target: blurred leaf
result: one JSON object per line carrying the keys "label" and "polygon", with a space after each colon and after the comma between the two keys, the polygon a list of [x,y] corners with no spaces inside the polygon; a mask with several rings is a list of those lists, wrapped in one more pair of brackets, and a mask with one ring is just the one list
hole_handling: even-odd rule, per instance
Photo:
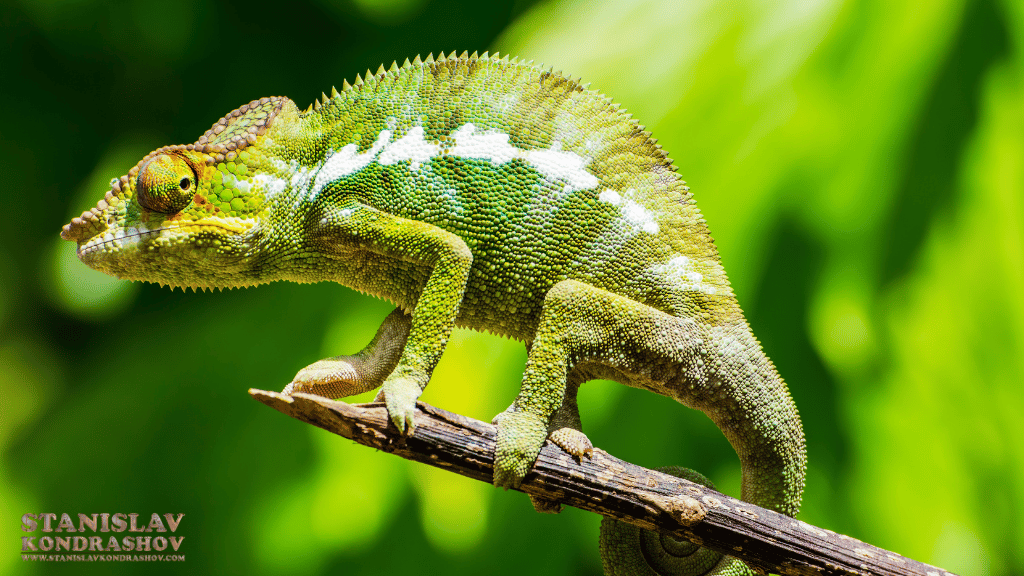
{"label": "blurred leaf", "polygon": [[[20,542],[25,533],[21,531],[20,519],[24,514],[39,511],[37,499],[16,467],[12,467],[8,458],[8,447],[22,434],[39,420],[62,390],[61,361],[53,357],[49,349],[39,343],[20,340],[0,342],[0,514],[13,521],[4,523],[0,535],[10,542]],[[18,556],[12,554],[0,556],[0,574],[20,573],[22,561]]]}
{"label": "blurred leaf", "polygon": [[428,540],[436,549],[449,554],[464,554],[480,544],[488,528],[490,501],[495,489],[478,481],[455,475],[445,470],[420,465],[413,469],[412,480],[419,496],[421,525]]}
{"label": "blurred leaf", "polygon": [[[1015,528],[1024,520],[1024,427],[1019,415],[1024,412],[1024,300],[1024,197],[1024,116],[1019,105],[1024,92],[1018,75],[1000,67],[989,76],[983,95],[986,105],[979,129],[967,146],[958,214],[935,225],[926,240],[917,273],[888,293],[884,307],[893,350],[893,366],[882,378],[882,388],[858,403],[855,434],[861,454],[855,493],[863,497],[885,486],[890,501],[861,508],[881,544],[924,559],[952,558],[937,542],[949,542],[947,531],[972,534],[973,555],[991,559],[993,573],[1013,573],[1021,567],[1013,552],[1024,549],[1024,540]],[[899,527],[910,516],[916,520],[914,534]],[[980,566],[963,556],[964,569]]]}
{"label": "blurred leaf", "polygon": [[112,318],[125,311],[133,302],[140,286],[139,283],[118,279],[89,268],[78,259],[76,244],[58,238],[52,241],[49,252],[48,273],[48,280],[45,285],[53,302],[69,315],[87,320],[100,321]]}
{"label": "blurred leaf", "polygon": [[130,6],[133,26],[139,39],[160,59],[178,59],[189,49],[191,44],[202,39],[196,36],[196,19],[201,7],[200,3],[194,0],[177,1],[173,3],[152,2],[145,0],[134,0]]}

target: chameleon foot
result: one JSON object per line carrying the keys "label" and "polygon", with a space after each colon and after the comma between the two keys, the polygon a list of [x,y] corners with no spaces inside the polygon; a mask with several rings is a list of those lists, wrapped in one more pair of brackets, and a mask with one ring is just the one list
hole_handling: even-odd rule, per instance
{"label": "chameleon foot", "polygon": [[593,456],[593,446],[590,440],[582,431],[569,427],[563,427],[550,433],[549,439],[579,461],[585,456],[589,458]]}
{"label": "chameleon foot", "polygon": [[412,378],[405,376],[393,376],[387,379],[375,398],[375,402],[385,402],[387,410],[392,422],[402,434],[411,435],[415,428],[414,416],[416,409],[416,402],[422,393],[420,385]]}
{"label": "chameleon foot", "polygon": [[495,453],[494,476],[494,484],[505,489],[518,488],[526,474],[534,463],[547,436],[547,424],[543,418],[529,412],[507,411],[494,418],[498,427]]}
{"label": "chameleon foot", "polygon": [[[552,432],[547,436],[550,440],[578,460],[585,456],[589,458],[593,456],[593,446],[591,442],[583,432],[571,427],[563,427]],[[555,499],[548,499],[533,495],[530,495],[531,502],[538,513],[558,514],[562,508],[561,502]]]}
{"label": "chameleon foot", "polygon": [[339,356],[321,360],[307,366],[299,371],[290,383],[282,390],[283,394],[289,395],[297,392],[314,394],[331,398],[340,398],[364,391],[365,387],[361,385],[361,376],[365,370],[363,366],[364,360],[357,356]]}

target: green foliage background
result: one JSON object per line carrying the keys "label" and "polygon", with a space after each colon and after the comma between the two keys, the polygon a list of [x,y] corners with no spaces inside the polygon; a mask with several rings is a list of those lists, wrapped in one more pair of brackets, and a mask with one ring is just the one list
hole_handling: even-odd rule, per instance
{"label": "green foliage background", "polygon": [[[361,348],[389,307],[339,286],[275,284],[252,290],[194,294],[110,280],[77,263],[72,245],[56,238],[61,225],[102,196],[107,182],[160,144],[191,142],[225,112],[253,98],[284,93],[303,105],[359,71],[432,50],[500,50],[555,65],[612,96],[652,129],[692,186],[755,331],[788,382],[804,417],[810,464],[803,519],[965,575],[1024,573],[1024,47],[1024,5],[1015,0],[555,1],[355,0],[183,2],[68,0],[5,0],[0,6],[3,118],[0,122],[0,519],[0,573],[374,574],[379,573],[598,574],[597,516],[571,509],[557,516],[535,515],[526,498],[356,446],[273,412],[246,397],[247,388],[279,389],[307,362]],[[726,492],[739,493],[737,458],[708,419],[663,398],[607,383],[591,383],[582,390],[583,425],[597,446],[641,465],[682,464],[708,473]],[[28,512],[183,512],[185,564],[33,564],[20,561],[20,516]],[[514,399],[525,354],[519,343],[461,331],[451,343],[424,400],[487,421]]]}

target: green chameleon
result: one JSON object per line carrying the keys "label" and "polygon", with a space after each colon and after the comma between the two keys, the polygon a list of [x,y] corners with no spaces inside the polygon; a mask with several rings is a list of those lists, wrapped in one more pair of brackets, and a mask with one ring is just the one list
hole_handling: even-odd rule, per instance
{"label": "green chameleon", "polygon": [[[240,287],[280,280],[306,282],[333,281],[393,302],[397,306],[362,352],[321,360],[301,370],[284,391],[343,397],[378,388],[393,423],[405,434],[413,431],[415,406],[456,325],[493,332],[523,341],[529,350],[520,393],[511,406],[497,417],[494,485],[518,488],[547,438],[577,458],[591,455],[592,445],[582,431],[576,396],[581,383],[604,378],[667,396],[709,415],[731,443],[742,462],[742,499],[793,516],[799,509],[805,474],[805,445],[798,413],[785,385],[750,330],[731,289],[702,216],[666,154],[637,121],[604,96],[571,79],[514,59],[451,53],[368,72],[304,111],[284,96],[255,100],[226,115],[193,144],[157,148],[118,180],[97,205],[64,227],[61,237],[78,242],[78,257],[91,267],[120,278],[193,288]],[[602,555],[607,573],[639,574],[674,566],[696,573],[750,574],[749,567],[735,559],[607,520],[602,529]],[[630,549],[630,543],[662,547],[661,552]],[[704,478],[683,469],[682,475],[706,483]]]}

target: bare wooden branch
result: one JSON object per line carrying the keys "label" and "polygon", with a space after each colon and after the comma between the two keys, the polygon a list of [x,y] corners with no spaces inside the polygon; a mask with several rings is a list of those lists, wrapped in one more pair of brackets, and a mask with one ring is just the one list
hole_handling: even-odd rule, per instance
{"label": "bare wooden branch", "polygon": [[[578,462],[549,441],[544,447],[532,471],[526,476],[520,490],[530,495],[565,504],[685,539],[741,559],[758,572],[805,576],[811,574],[844,575],[953,576],[946,571],[739,500],[679,478],[630,464],[595,448],[592,458]],[[406,438],[389,421],[384,404],[376,403],[354,405],[305,394],[286,395],[251,389],[252,397],[288,415],[367,446],[412,460],[438,467],[484,482],[492,483],[495,426],[418,402],[415,434]]]}

